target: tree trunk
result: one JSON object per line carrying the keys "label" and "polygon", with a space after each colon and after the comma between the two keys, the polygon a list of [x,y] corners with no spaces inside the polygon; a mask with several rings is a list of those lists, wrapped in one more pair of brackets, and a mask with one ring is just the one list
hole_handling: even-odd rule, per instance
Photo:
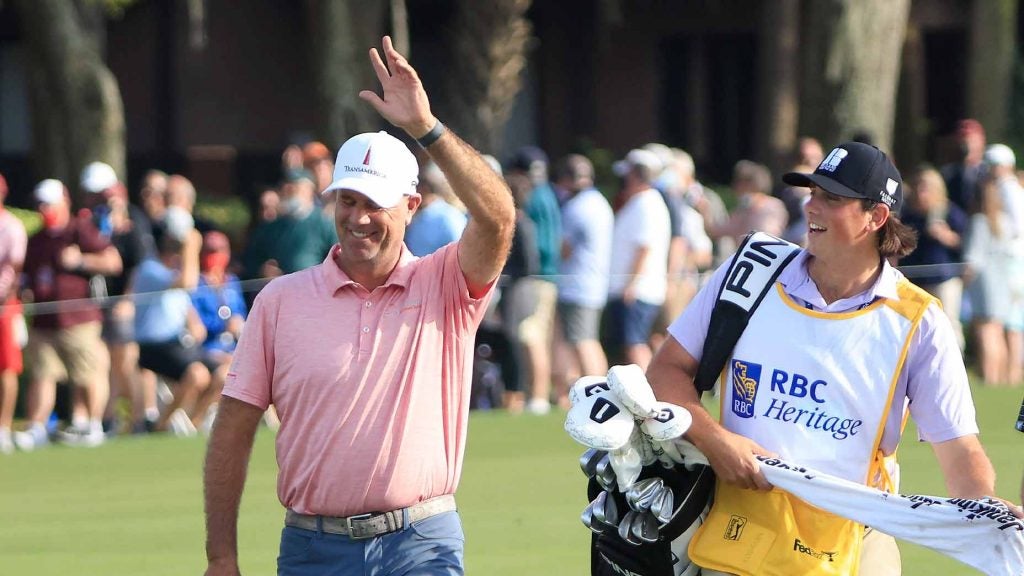
{"label": "tree trunk", "polygon": [[893,139],[893,155],[898,167],[911,168],[925,162],[929,156],[926,146],[929,130],[929,122],[927,116],[927,86],[925,52],[923,34],[919,27],[910,24],[907,29],[903,51],[897,107],[898,112],[895,124],[895,133]]}
{"label": "tree trunk", "polygon": [[807,2],[804,29],[801,107],[801,132],[819,138],[826,147],[860,134],[867,134],[878,148],[889,150],[891,146],[902,47],[909,14],[909,0],[817,0]]}
{"label": "tree trunk", "polygon": [[384,0],[310,0],[309,20],[313,50],[311,58],[316,76],[316,84],[321,105],[326,121],[321,136],[331,147],[336,147],[353,135],[378,129],[381,121],[373,108],[359,99],[358,94],[362,89],[381,90],[367,55],[370,48],[377,47],[380,52],[380,40],[385,30],[388,2]]}
{"label": "tree trunk", "polygon": [[1016,42],[1016,33],[1018,4],[1017,0],[973,0],[971,12],[969,58],[968,72],[967,115],[980,121],[985,128],[990,143],[1001,141],[1006,135],[1008,107]]}
{"label": "tree trunk", "polygon": [[516,96],[522,87],[522,73],[527,63],[526,53],[532,30],[531,25],[525,16],[532,0],[492,0],[484,3],[473,0],[457,0],[455,23],[452,38],[452,62],[456,63],[448,72],[444,106],[446,120],[466,141],[486,152],[496,152]]}
{"label": "tree trunk", "polygon": [[768,165],[775,175],[790,168],[793,150],[796,146],[799,116],[798,111],[799,16],[800,0],[778,0],[769,4],[763,4],[762,9],[758,55],[758,84],[762,91],[755,122],[757,158]]}
{"label": "tree trunk", "polygon": [[99,160],[110,164],[123,179],[125,175],[125,132],[123,106],[117,81],[104,62],[105,16],[102,3],[86,0],[15,0],[16,8],[27,45],[30,60],[29,89],[32,117],[36,174],[42,178],[58,178],[67,184],[73,195],[77,194],[79,173],[87,163]]}

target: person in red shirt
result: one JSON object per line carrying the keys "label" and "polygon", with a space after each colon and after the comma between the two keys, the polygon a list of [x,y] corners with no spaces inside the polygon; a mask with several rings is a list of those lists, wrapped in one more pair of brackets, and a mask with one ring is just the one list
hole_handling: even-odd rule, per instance
{"label": "person in red shirt", "polygon": [[21,450],[30,450],[49,443],[45,424],[54,407],[56,382],[66,380],[82,395],[84,409],[59,436],[68,444],[94,446],[103,442],[102,417],[109,393],[109,355],[101,339],[102,315],[99,303],[92,298],[91,279],[98,275],[113,275],[121,272],[122,262],[117,250],[97,231],[87,210],[72,216],[69,193],[59,180],[48,179],[37,184],[34,194],[44,227],[28,240],[24,270],[27,287],[26,295],[34,302],[32,328],[26,353],[31,375],[27,409],[28,429],[14,434],[14,442]]}
{"label": "person in red shirt", "polygon": [[11,430],[18,386],[17,377],[22,371],[23,365],[22,350],[25,326],[20,303],[17,293],[20,272],[24,262],[27,238],[25,229],[20,220],[3,207],[8,191],[6,180],[0,174],[0,454],[13,453],[14,447]]}

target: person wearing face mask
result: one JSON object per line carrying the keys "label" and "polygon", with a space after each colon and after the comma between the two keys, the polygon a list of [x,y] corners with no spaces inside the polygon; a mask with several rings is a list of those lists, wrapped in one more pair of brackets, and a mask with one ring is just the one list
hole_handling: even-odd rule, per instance
{"label": "person wearing face mask", "polygon": [[[231,258],[230,243],[226,235],[216,230],[203,234],[203,242],[200,254],[200,275],[196,290],[191,293],[192,303],[206,330],[206,337],[202,344],[203,360],[211,375],[211,388],[221,390],[238,338],[241,334],[247,311],[241,286],[237,276],[228,271]],[[204,425],[212,424],[212,418],[206,418]]]}
{"label": "person wearing face mask", "polygon": [[280,187],[280,199],[277,218],[259,225],[251,234],[243,259],[243,271],[246,279],[270,279],[307,268],[321,262],[337,239],[332,223],[322,210],[317,210],[314,202],[315,192],[313,176],[302,168],[288,171]]}
{"label": "person wearing face mask", "polygon": [[104,419],[107,431],[119,432],[122,424],[116,421],[118,400],[124,399],[129,404],[134,421],[143,420],[144,412],[138,370],[138,347],[134,333],[134,305],[127,295],[128,281],[137,266],[156,250],[149,222],[142,210],[129,203],[127,190],[110,165],[97,161],[87,165],[81,174],[80,185],[86,207],[91,210],[94,223],[103,237],[107,238],[117,250],[122,259],[122,269],[119,274],[104,277],[107,299],[103,308],[103,338],[108,347],[111,359],[111,399],[108,403]]}
{"label": "person wearing face mask", "polygon": [[[95,275],[116,275],[122,270],[122,261],[118,252],[94,225],[91,214],[85,210],[73,216],[68,191],[59,180],[47,179],[37,185],[33,192],[44,227],[28,240],[24,272],[28,291],[38,310],[34,312],[26,358],[31,373],[27,409],[28,430],[14,434],[14,442],[21,450],[31,450],[50,443],[45,425],[54,407],[55,387],[58,381],[69,381],[82,395],[84,409],[59,436],[70,445],[96,446],[104,441],[102,418],[109,395],[109,354],[101,339],[102,317],[99,303],[92,298],[90,278]],[[73,305],[46,304],[73,301]]]}

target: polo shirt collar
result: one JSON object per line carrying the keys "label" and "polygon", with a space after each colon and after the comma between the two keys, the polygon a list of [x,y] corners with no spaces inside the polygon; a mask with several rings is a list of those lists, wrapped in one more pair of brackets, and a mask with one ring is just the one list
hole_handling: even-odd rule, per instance
{"label": "polo shirt collar", "polygon": [[[822,296],[810,276],[808,270],[808,266],[811,255],[805,250],[801,250],[791,263],[780,274],[778,280],[783,286],[787,294],[797,297],[806,302],[823,302]],[[864,303],[870,303],[877,298],[898,299],[897,283],[903,275],[883,258],[881,272],[873,285],[863,292],[850,298],[843,300],[854,306]]]}
{"label": "polo shirt collar", "polygon": [[[335,244],[331,249],[320,267],[321,271],[321,276],[332,294],[347,286],[357,284],[338,267],[334,260],[337,253],[340,249],[340,244]],[[404,288],[408,286],[413,270],[410,264],[418,259],[403,244],[401,256],[397,265],[383,286],[395,285]]]}

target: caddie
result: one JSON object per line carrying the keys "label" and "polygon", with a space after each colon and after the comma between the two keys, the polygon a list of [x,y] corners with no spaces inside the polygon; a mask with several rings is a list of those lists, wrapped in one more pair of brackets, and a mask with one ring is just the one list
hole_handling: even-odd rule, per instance
{"label": "caddie", "polygon": [[975,411],[962,358],[949,322],[934,298],[908,281],[890,263],[914,250],[917,238],[898,218],[904,199],[902,177],[886,154],[867,143],[847,142],[836,146],[812,173],[787,173],[783,182],[812,189],[806,207],[808,245],[785,267],[754,313],[731,354],[721,380],[721,421],[715,421],[702,406],[693,384],[713,308],[721,290],[744,293],[748,272],[738,268],[727,278],[730,261],[723,265],[674,324],[646,373],[659,399],[689,409],[694,421],[685,437],[706,455],[718,478],[712,511],[689,545],[689,557],[709,574],[757,575],[828,574],[900,575],[900,553],[893,539],[868,527],[825,513],[768,484],[754,455],[774,455],[842,478],[896,493],[900,477],[895,455],[908,411],[917,424],[920,439],[932,445],[950,497],[975,498],[994,494],[995,472],[978,439]]}

